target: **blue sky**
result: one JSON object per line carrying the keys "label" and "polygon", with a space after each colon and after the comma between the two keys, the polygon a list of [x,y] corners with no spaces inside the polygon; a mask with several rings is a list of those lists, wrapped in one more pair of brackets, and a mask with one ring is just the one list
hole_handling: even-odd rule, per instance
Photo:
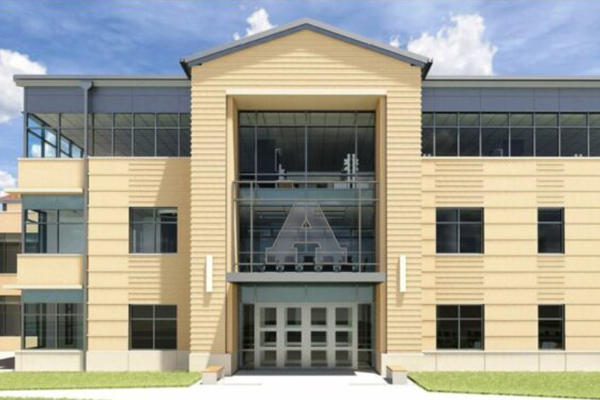
{"label": "blue sky", "polygon": [[[439,72],[492,73],[503,75],[556,74],[563,75],[600,74],[600,1],[288,1],[120,1],[0,0],[0,48],[26,56],[33,63],[40,64],[51,74],[182,74],[178,61],[183,56],[233,40],[234,32],[244,36],[247,29],[259,29],[265,22],[254,27],[246,19],[263,8],[270,25],[278,25],[303,17],[311,17],[374,39],[414,49],[426,49],[435,60],[456,59],[456,47],[465,56],[463,64],[448,61]],[[21,154],[22,132],[22,119],[13,115],[9,120],[0,124],[0,170],[16,176],[16,158]],[[477,18],[459,19],[464,16]]]}

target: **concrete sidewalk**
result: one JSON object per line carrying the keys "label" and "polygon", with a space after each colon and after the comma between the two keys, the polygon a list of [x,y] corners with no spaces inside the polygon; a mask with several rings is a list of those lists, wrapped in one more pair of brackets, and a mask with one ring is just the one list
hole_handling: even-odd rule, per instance
{"label": "concrete sidewalk", "polygon": [[537,398],[530,397],[433,393],[427,392],[411,382],[403,386],[391,386],[377,374],[369,372],[337,372],[332,371],[323,373],[296,372],[292,373],[273,372],[273,374],[263,372],[259,373],[243,372],[222,380],[217,385],[205,386],[200,383],[184,388],[128,389],[49,390],[23,391],[8,391],[0,392],[0,397],[32,397],[82,399],[130,400],[229,399],[249,400],[247,399],[274,400],[288,399],[321,400],[355,399],[360,400],[460,400],[468,399],[499,400],[533,400]]}

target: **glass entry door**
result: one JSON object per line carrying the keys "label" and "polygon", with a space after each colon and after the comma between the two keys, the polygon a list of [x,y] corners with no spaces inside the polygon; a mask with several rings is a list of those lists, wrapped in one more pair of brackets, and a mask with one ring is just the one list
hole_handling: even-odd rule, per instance
{"label": "glass entry door", "polygon": [[254,340],[256,367],[261,368],[349,368],[356,369],[358,365],[358,344],[357,331],[358,309],[356,304],[334,304],[330,303],[322,304],[306,303],[298,304],[288,303],[283,305],[279,304],[260,303],[255,305],[254,310],[255,331]]}

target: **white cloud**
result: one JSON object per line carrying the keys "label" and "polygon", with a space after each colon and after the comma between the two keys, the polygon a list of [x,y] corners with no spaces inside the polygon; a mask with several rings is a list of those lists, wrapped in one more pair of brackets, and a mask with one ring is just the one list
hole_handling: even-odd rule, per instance
{"label": "white cloud", "polygon": [[[246,36],[250,36],[275,27],[269,20],[269,16],[267,11],[263,8],[259,8],[246,19],[249,26],[246,30]],[[235,40],[239,40],[242,36],[236,31],[233,36]]]}
{"label": "white cloud", "polygon": [[390,40],[390,45],[396,47],[400,47],[400,39],[399,35],[394,35]]}
{"label": "white cloud", "polygon": [[[483,17],[477,13],[469,15],[451,15],[451,25],[443,27],[433,36],[426,32],[416,39],[411,39],[407,47],[409,51],[429,57],[434,59],[431,74],[456,75],[493,75],[493,60],[498,48],[484,39],[485,25]],[[399,41],[397,36],[392,38],[390,44],[398,47]]]}
{"label": "white cloud", "polygon": [[4,191],[4,189],[14,187],[16,184],[16,179],[9,173],[5,171],[1,170],[0,171],[0,196],[3,196],[7,194]]}
{"label": "white cloud", "polygon": [[13,75],[18,74],[46,74],[46,67],[29,59],[28,55],[6,49],[0,49],[0,123],[6,122],[12,118],[18,116],[22,110],[23,98],[23,94],[22,89],[16,86],[13,80]]}

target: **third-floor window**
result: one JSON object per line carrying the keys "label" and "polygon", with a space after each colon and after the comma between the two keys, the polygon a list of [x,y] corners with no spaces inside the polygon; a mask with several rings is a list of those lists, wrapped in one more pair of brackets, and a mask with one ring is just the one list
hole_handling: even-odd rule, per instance
{"label": "third-floor window", "polygon": [[483,208],[438,208],[436,211],[436,249],[437,253],[483,253]]}

